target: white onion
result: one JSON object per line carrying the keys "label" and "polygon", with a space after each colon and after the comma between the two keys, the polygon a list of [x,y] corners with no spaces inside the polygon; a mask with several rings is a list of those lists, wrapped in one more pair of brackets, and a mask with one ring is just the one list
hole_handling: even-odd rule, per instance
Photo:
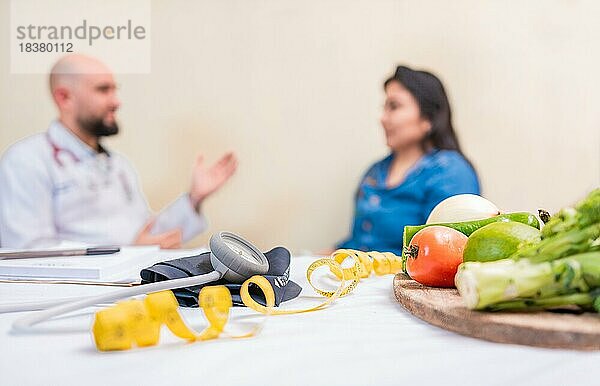
{"label": "white onion", "polygon": [[477,220],[489,218],[500,214],[499,209],[490,201],[478,195],[470,194],[460,194],[448,198],[437,204],[430,214],[426,222],[427,224],[436,223],[440,223],[459,222]]}

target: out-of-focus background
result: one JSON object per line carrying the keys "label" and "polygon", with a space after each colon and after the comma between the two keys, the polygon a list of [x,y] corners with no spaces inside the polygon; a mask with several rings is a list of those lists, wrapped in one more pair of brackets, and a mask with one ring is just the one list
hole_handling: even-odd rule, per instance
{"label": "out-of-focus background", "polygon": [[[513,1],[334,0],[318,1],[152,1],[152,55],[150,75],[117,75],[123,104],[120,112],[121,134],[107,142],[110,147],[127,155],[137,168],[151,206],[157,210],[188,188],[192,163],[196,153],[203,153],[211,162],[228,149],[236,150],[240,160],[239,172],[227,186],[203,205],[211,224],[209,230],[189,244],[202,245],[214,231],[225,229],[243,234],[263,248],[283,244],[299,252],[330,247],[349,231],[354,190],[366,167],[387,154],[379,118],[384,97],[381,85],[400,63],[432,71],[444,81],[453,109],[455,126],[465,152],[476,167],[483,184],[483,194],[505,210],[535,210],[541,206],[553,211],[576,200],[600,183],[600,2],[575,0]],[[45,130],[55,114],[44,75],[10,75],[8,56],[0,57],[0,152],[22,137]],[[9,1],[0,1],[0,53],[8,52]]]}

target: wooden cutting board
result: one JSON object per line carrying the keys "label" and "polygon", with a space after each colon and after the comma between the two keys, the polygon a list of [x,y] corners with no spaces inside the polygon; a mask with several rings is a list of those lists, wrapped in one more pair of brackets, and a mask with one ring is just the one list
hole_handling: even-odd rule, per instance
{"label": "wooden cutting board", "polygon": [[517,344],[540,347],[585,350],[600,350],[600,315],[593,313],[583,313],[579,314],[548,312],[482,312],[469,310],[463,304],[457,290],[426,287],[410,279],[405,274],[397,274],[394,279],[394,290],[397,300],[412,314],[429,323],[460,334],[495,342]]}

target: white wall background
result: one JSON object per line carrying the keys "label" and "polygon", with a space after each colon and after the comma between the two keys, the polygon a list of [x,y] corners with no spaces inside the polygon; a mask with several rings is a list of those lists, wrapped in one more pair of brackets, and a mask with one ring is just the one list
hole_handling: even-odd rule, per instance
{"label": "white wall background", "polygon": [[[204,205],[212,227],[190,245],[204,244],[213,231],[225,229],[243,234],[265,248],[279,243],[297,250],[326,248],[346,234],[351,218],[353,193],[359,178],[369,164],[387,154],[378,120],[383,99],[382,82],[401,63],[433,71],[444,81],[453,106],[455,122],[464,150],[475,164],[483,182],[484,195],[508,210],[557,209],[574,201],[600,183],[600,3],[592,1],[428,1],[418,0],[378,1],[358,0],[332,1],[153,1],[152,6],[152,71],[150,75],[117,75],[123,104],[120,114],[122,134],[108,145],[128,155],[138,169],[153,209],[159,209],[188,186],[192,160],[199,151],[213,161],[226,149],[234,149],[240,157],[240,169],[230,184]],[[43,130],[55,115],[44,75],[10,75],[8,49],[9,1],[0,2],[0,152],[21,137]]]}

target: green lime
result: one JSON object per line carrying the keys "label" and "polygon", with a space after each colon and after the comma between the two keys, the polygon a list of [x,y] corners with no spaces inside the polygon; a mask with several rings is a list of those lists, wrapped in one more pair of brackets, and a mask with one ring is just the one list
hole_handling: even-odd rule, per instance
{"label": "green lime", "polygon": [[523,243],[527,243],[539,241],[540,237],[540,231],[534,227],[517,222],[496,222],[487,225],[477,230],[470,235],[466,244],[463,255],[463,261],[477,261],[482,262],[498,260],[511,256],[518,248]]}

